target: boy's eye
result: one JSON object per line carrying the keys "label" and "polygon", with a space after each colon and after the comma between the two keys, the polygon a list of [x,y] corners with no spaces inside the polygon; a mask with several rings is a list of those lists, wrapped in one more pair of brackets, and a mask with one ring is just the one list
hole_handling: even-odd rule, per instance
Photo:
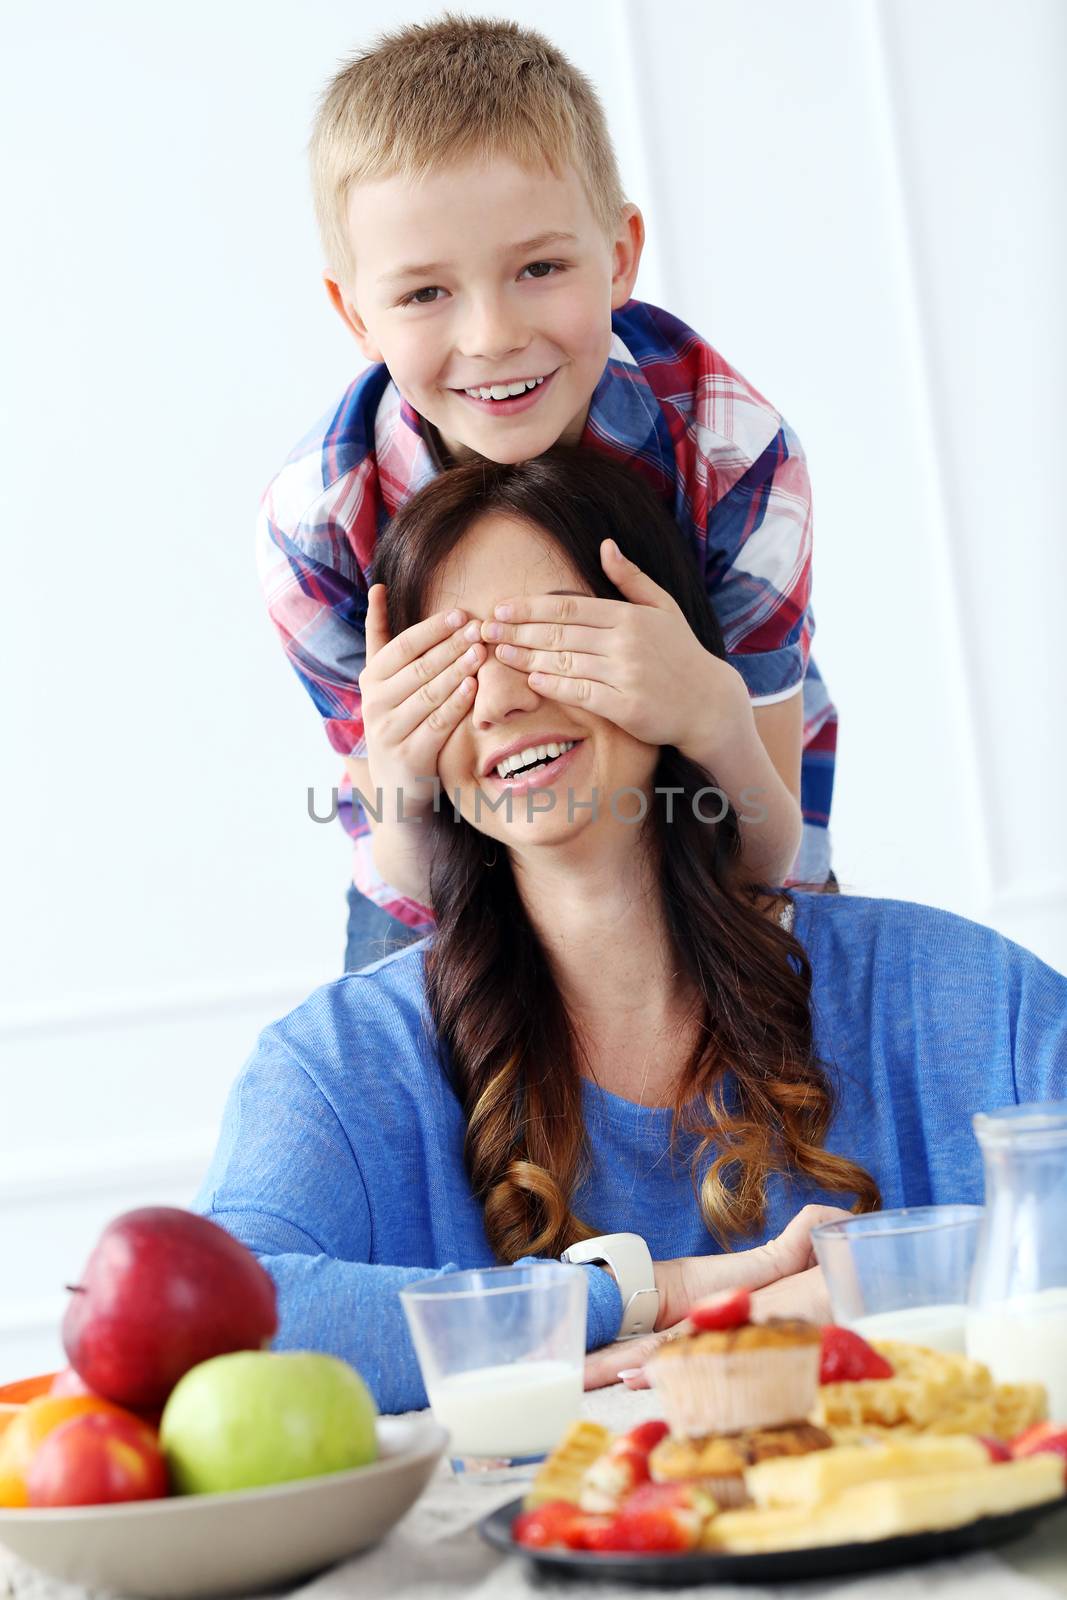
{"label": "boy's eye", "polygon": [[[439,286],[426,286],[404,295],[399,302],[400,306],[437,304],[437,297],[444,292]],[[538,261],[526,265],[519,274],[530,273],[535,280],[566,270],[562,263]]]}
{"label": "boy's eye", "polygon": [[522,271],[532,273],[536,278],[544,278],[554,272],[563,270],[560,264],[546,261],[539,261],[527,265]]}
{"label": "boy's eye", "polygon": [[402,297],[400,303],[401,305],[418,304],[430,304],[435,303],[433,299],[424,299],[423,296],[435,296],[441,291],[435,286],[429,286],[412,292]]}

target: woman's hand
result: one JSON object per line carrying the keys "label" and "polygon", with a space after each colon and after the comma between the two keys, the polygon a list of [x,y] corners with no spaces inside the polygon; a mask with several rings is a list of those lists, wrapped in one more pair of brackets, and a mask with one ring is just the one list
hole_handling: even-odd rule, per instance
{"label": "woman's hand", "polygon": [[[585,1362],[585,1389],[592,1389],[622,1381],[628,1388],[639,1389],[650,1387],[644,1365],[659,1346],[691,1331],[691,1324],[683,1318],[679,1323],[638,1339],[618,1341],[588,1355]],[[817,1323],[828,1323],[831,1315],[828,1295],[821,1270],[816,1266],[784,1278],[752,1294],[751,1319],[756,1323],[772,1317],[797,1317]]]}
{"label": "woman's hand", "polygon": [[656,1263],[654,1269],[661,1300],[656,1332],[638,1339],[618,1341],[589,1354],[585,1363],[585,1388],[590,1389],[622,1381],[634,1388],[648,1387],[643,1365],[660,1344],[690,1332],[687,1314],[702,1301],[735,1287],[752,1290],[752,1319],[759,1322],[773,1316],[795,1316],[822,1323],[830,1320],[829,1300],[820,1268],[816,1266],[811,1241],[813,1227],[852,1215],[839,1207],[809,1205],[798,1212],[781,1234],[763,1245],[747,1251],[707,1257],[691,1257]]}
{"label": "woman's hand", "polygon": [[809,1205],[801,1209],[780,1234],[759,1247],[736,1253],[680,1258],[655,1264],[656,1286],[661,1294],[657,1329],[668,1329],[682,1321],[693,1305],[710,1296],[731,1288],[761,1290],[784,1279],[790,1279],[816,1265],[810,1234],[817,1225],[846,1218],[852,1214],[840,1207]]}
{"label": "woman's hand", "polygon": [[[467,621],[465,612],[437,613],[392,638],[389,631],[385,585],[375,583],[369,591],[366,624],[366,664],[359,677],[369,767],[374,788],[382,790],[383,816],[389,822],[430,810],[436,796],[436,775],[439,752],[473,703],[477,672],[487,653],[479,639],[480,623]],[[399,811],[399,796],[403,796],[403,813]]]}

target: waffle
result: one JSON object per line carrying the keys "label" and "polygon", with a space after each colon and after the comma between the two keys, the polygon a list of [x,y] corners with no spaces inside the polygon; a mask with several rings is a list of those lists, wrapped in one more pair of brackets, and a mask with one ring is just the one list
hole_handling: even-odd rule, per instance
{"label": "waffle", "polygon": [[837,1443],[849,1443],[865,1438],[914,1433],[990,1435],[1007,1440],[1048,1413],[1045,1391],[1041,1384],[995,1385],[988,1368],[963,1356],[898,1341],[874,1341],[874,1347],[894,1368],[893,1378],[822,1385],[810,1420],[829,1430]]}

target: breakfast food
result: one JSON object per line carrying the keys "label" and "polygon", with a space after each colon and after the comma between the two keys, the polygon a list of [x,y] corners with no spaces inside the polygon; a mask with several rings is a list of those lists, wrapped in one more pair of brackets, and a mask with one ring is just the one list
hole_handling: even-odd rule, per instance
{"label": "breakfast food", "polygon": [[990,1465],[990,1453],[981,1441],[969,1436],[921,1438],[884,1444],[861,1446],[839,1446],[802,1458],[782,1458],[758,1462],[746,1474],[746,1485],[752,1501],[759,1507],[791,1505],[812,1508],[856,1484],[901,1476],[917,1476],[978,1469]]}
{"label": "breakfast food", "polygon": [[814,1324],[797,1319],[772,1319],[765,1323],[699,1331],[661,1346],[645,1366],[650,1382],[660,1396],[671,1434],[696,1437],[790,1424],[806,1419],[816,1399],[821,1345],[820,1329]]}
{"label": "breakfast food", "polygon": [[915,1532],[955,1528],[982,1516],[1006,1513],[1060,1498],[1064,1488],[1062,1465],[1048,1454],[999,1465],[987,1463],[962,1470],[907,1475],[887,1469],[886,1476],[848,1486],[818,1504],[797,1504],[726,1512],[707,1521],[702,1540],[704,1548],[745,1553],[872,1541]]}
{"label": "breakfast food", "polygon": [[[512,1533],[527,1548],[564,1548],[589,1552],[681,1553],[698,1548],[740,1554],[862,1543],[914,1532],[942,1530],[1063,1498],[1067,1484],[1067,1427],[1043,1423],[1027,1426],[1009,1448],[1003,1433],[1016,1418],[1030,1424],[1044,1411],[1044,1391],[1037,1385],[997,1386],[981,1364],[896,1341],[871,1345],[849,1330],[782,1321],[755,1326],[737,1319],[748,1310],[735,1296],[712,1308],[704,1324],[657,1352],[655,1384],[669,1421],[645,1423],[616,1438],[593,1422],[574,1423],[541,1471]],[[804,1392],[791,1356],[804,1352],[810,1374],[824,1379],[807,1417],[778,1420]],[[743,1356],[736,1399],[729,1394],[730,1363]]]}
{"label": "breakfast food", "polygon": [[586,1471],[606,1452],[614,1439],[609,1429],[595,1422],[582,1419],[571,1424],[557,1446],[538,1469],[524,1503],[525,1510],[533,1510],[550,1501],[578,1504]]}
{"label": "breakfast food", "polygon": [[825,1431],[805,1422],[780,1428],[744,1430],[736,1434],[694,1438],[668,1435],[652,1450],[649,1460],[649,1475],[656,1482],[693,1481],[712,1496],[719,1506],[740,1506],[748,1500],[746,1481],[749,1467],[778,1458],[791,1458],[831,1449],[833,1441]]}
{"label": "breakfast food", "polygon": [[928,1432],[939,1434],[974,1433],[1008,1440],[1045,1416],[1047,1401],[1042,1384],[996,1385],[987,1366],[959,1355],[897,1341],[876,1341],[875,1353],[891,1369],[888,1376],[848,1378],[821,1384],[811,1415],[813,1421],[829,1430],[838,1442],[852,1442],[880,1436]]}

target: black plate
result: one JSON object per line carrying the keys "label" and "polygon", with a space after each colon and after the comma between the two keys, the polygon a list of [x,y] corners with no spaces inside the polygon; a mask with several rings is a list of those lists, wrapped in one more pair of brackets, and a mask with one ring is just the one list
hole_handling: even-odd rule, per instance
{"label": "black plate", "polygon": [[521,1498],[504,1505],[483,1519],[478,1528],[486,1542],[505,1552],[522,1556],[543,1574],[635,1584],[681,1586],[704,1582],[758,1583],[823,1578],[924,1562],[956,1554],[1003,1544],[1030,1531],[1040,1521],[1067,1508],[1067,1497],[1002,1515],[983,1517],[956,1528],[902,1535],[875,1541],[755,1554],[727,1554],[703,1551],[669,1555],[636,1555],[560,1550],[532,1550],[514,1543],[510,1525],[522,1508]]}

